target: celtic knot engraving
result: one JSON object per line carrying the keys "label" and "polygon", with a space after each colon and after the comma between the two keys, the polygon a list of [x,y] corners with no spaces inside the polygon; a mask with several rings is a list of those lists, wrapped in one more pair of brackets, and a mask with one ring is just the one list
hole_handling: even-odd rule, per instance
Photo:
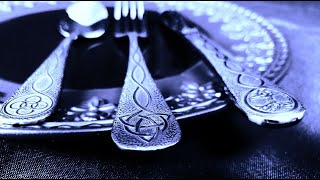
{"label": "celtic knot engraving", "polygon": [[35,111],[36,110],[44,109],[44,108],[48,107],[48,104],[45,102],[40,101],[42,100],[41,97],[37,96],[32,96],[34,97],[29,97],[27,98],[23,101],[21,101],[10,104],[10,108],[14,109],[18,109],[16,110],[16,114],[25,115],[29,114]]}
{"label": "celtic knot engraving", "polygon": [[0,121],[1,121],[7,124],[34,124],[44,120],[52,114],[57,103],[58,99],[60,93],[63,76],[64,69],[68,51],[72,41],[73,40],[69,38],[65,38],[58,46],[45,60],[28,78],[12,96],[7,100],[4,103],[0,110]]}
{"label": "celtic knot engraving", "polygon": [[6,112],[11,115],[17,115],[24,116],[38,114],[43,112],[50,108],[52,105],[53,104],[51,99],[48,97],[44,96],[40,94],[31,94],[33,95],[24,96],[17,98],[8,103],[5,109]]}
{"label": "celtic knot engraving", "polygon": [[295,106],[295,101],[289,96],[288,95],[273,89],[265,88],[257,88],[259,89],[255,89],[248,94],[246,100],[249,106],[253,108],[262,112],[269,113],[273,113],[286,112],[292,110]]}
{"label": "celtic knot engraving", "polygon": [[129,132],[133,134],[137,135],[142,139],[148,142],[152,141],[160,131],[162,131],[168,127],[167,121],[170,115],[164,114],[152,114],[146,113],[142,110],[132,115],[130,115],[119,117],[120,121],[125,125],[125,129]]}
{"label": "celtic knot engraving", "polygon": [[162,113],[162,114],[154,112],[150,109],[153,105],[153,98],[150,91],[156,91],[156,86],[151,84],[150,85],[151,76],[148,72],[146,65],[144,64],[143,55],[142,55],[137,42],[133,37],[129,39],[134,41],[130,46],[132,54],[131,59],[134,64],[131,74],[129,76],[136,86],[133,92],[132,97],[135,105],[139,107],[137,112],[133,113],[129,115],[119,116],[119,120],[124,124],[126,131],[132,134],[137,135],[143,140],[149,142],[155,138],[159,132],[164,130],[167,126],[167,121],[171,114]]}

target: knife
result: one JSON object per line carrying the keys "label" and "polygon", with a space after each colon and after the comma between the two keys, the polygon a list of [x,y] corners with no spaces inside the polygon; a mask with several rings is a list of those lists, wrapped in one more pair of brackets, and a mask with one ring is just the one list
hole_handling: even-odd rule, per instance
{"label": "knife", "polygon": [[244,72],[245,70],[240,63],[232,60],[226,51],[221,52],[220,50],[219,44],[214,41],[208,32],[177,11],[165,11],[160,16],[161,23],[185,38],[197,49],[203,54],[205,58],[213,67],[220,76],[230,93],[228,93],[232,101],[241,111],[245,113],[249,120],[259,125],[270,125],[274,126],[281,125],[289,125],[300,121],[304,116],[306,110],[301,102],[269,80],[259,75]]}

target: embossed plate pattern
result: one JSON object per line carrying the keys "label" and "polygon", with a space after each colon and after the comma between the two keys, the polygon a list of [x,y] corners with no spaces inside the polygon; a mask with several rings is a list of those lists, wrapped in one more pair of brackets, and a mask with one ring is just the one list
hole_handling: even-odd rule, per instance
{"label": "embossed plate pattern", "polygon": [[[156,2],[146,1],[145,6],[147,10],[154,10],[160,13],[166,10],[176,10],[198,23],[205,29],[212,34],[216,41],[221,44],[221,49],[226,52],[231,60],[242,62],[245,66],[247,71],[258,74],[272,81],[277,82],[281,79],[288,68],[289,64],[287,44],[282,34],[271,24],[265,19],[259,15],[249,10],[228,2],[182,2],[176,1]],[[117,109],[117,103],[121,89],[119,86],[118,88],[85,90],[63,89],[62,97],[67,103],[59,107],[54,115],[46,122],[37,125],[15,126],[3,124],[0,125],[0,134],[5,135],[59,134],[72,133],[94,132],[111,130],[111,126]],[[218,110],[227,106],[229,101],[226,97],[222,85],[215,80],[215,75],[211,72],[207,66],[200,62],[177,76],[156,80],[160,90],[166,91],[169,85],[173,82],[180,82],[176,84],[177,88],[165,95],[165,99],[176,117],[179,120]],[[0,23],[14,18],[40,12],[51,11],[66,8],[71,2],[64,1],[60,2],[56,1],[2,1],[0,4]],[[0,89],[1,94],[0,101],[4,101],[21,85],[4,79],[0,79],[1,86]],[[78,95],[83,97],[81,102],[75,101],[71,98]],[[113,2],[105,2],[106,6],[113,7]],[[30,105],[31,108],[35,106]]]}

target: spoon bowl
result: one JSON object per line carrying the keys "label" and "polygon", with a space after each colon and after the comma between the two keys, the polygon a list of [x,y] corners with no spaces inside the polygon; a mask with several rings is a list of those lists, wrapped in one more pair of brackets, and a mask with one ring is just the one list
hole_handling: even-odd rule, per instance
{"label": "spoon bowl", "polygon": [[58,30],[62,36],[63,35],[66,38],[70,37],[73,33],[75,39],[79,38],[77,37],[80,36],[90,39],[93,38],[98,38],[102,36],[105,33],[107,26],[108,21],[104,21],[102,20],[92,25],[88,26],[84,26],[70,19],[66,19],[68,20],[64,20],[60,21],[59,25]]}
{"label": "spoon bowl", "polygon": [[105,33],[106,26],[106,22],[102,20],[107,19],[108,15],[108,11],[103,4],[97,1],[83,1],[71,5],[65,10],[68,15],[69,19],[61,21],[59,27],[59,32],[65,37],[69,37],[73,34],[75,39],[80,35],[86,38],[97,38],[101,36]]}

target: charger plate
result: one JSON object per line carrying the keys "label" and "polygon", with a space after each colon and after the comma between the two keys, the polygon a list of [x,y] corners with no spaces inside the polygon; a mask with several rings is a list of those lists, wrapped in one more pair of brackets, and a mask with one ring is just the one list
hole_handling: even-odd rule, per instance
{"label": "charger plate", "polygon": [[[284,75],[290,63],[288,58],[288,46],[282,34],[263,17],[247,9],[228,2],[174,2],[166,1],[151,2],[146,1],[145,6],[146,10],[161,13],[167,10],[177,10],[207,30],[221,46],[222,51],[228,51],[230,60],[241,62],[250,72],[261,75],[274,82],[278,82]],[[56,111],[51,117],[41,124],[20,126],[0,124],[0,135],[7,136],[58,135],[80,133],[98,132],[111,130],[113,121],[117,108],[117,104],[121,91],[121,83],[111,83],[102,87],[93,85],[82,87],[75,85],[65,86],[62,92],[61,99]],[[157,76],[156,68],[150,71],[154,75],[157,85],[174,114],[179,121],[207,113],[215,112],[224,108],[231,102],[227,97],[227,92],[217,75],[210,67],[195,56],[193,61],[177,71],[165,72]],[[61,11],[74,2],[63,1],[1,1],[0,6],[0,32],[13,31],[17,33],[28,30],[28,28],[10,29],[17,18],[22,22],[25,18],[37,23],[37,17],[45,13],[51,13],[51,18],[57,11]],[[2,68],[0,75],[0,98],[1,104],[13,94],[27,77],[27,75],[17,78],[11,78],[10,73],[7,69]],[[25,68],[14,56],[3,55],[1,62],[10,67],[8,62],[15,63],[16,67]],[[40,61],[53,50],[54,46],[43,51],[37,51],[43,55],[31,68],[35,69]],[[11,48],[15,48],[15,52],[23,51],[21,46],[8,46],[0,49],[0,54],[4,54]],[[25,38],[21,37],[3,42],[1,43],[17,45]],[[44,37],[59,36],[58,32],[51,35],[49,31]],[[10,28],[1,29],[5,24],[12,22]],[[104,2],[107,7],[112,7],[114,2]],[[14,69],[16,74],[21,71]],[[106,81],[111,76],[105,76]],[[52,24],[48,18],[47,23]],[[89,47],[98,45],[94,43]],[[86,51],[91,50],[87,47]],[[32,59],[29,63],[33,64]]]}

